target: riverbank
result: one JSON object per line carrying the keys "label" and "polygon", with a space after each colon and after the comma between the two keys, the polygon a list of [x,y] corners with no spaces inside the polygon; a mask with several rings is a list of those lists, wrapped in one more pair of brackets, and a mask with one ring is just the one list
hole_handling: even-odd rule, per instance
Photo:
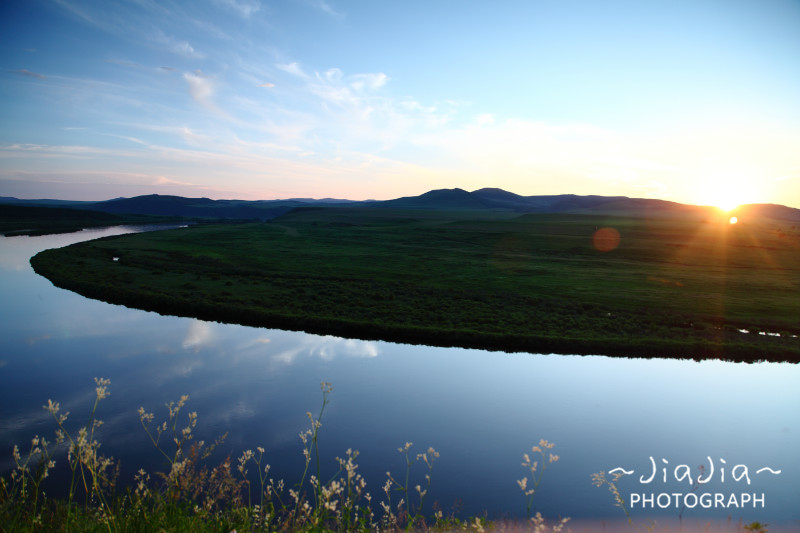
{"label": "riverbank", "polygon": [[310,208],[297,210],[269,223],[209,226],[104,239],[40,253],[30,261],[36,271],[60,286],[97,299],[158,312],[210,320],[367,339],[512,351],[642,357],[713,358],[740,361],[800,361],[800,291],[800,232],[771,221],[742,221],[735,226],[722,219],[642,218],[552,214],[512,217],[507,213],[475,215],[456,212]]}
{"label": "riverbank", "polygon": [[137,225],[170,224],[194,222],[190,219],[182,217],[129,214],[117,214],[81,209],[61,207],[28,206],[4,204],[0,204],[0,233],[7,237],[20,236],[35,236],[70,233],[90,228],[99,228],[122,225]]}

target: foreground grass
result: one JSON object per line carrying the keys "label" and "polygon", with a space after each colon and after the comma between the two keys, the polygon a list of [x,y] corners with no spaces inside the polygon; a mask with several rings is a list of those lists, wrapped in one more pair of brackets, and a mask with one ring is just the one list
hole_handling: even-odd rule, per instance
{"label": "foreground grass", "polygon": [[[293,485],[271,478],[264,448],[244,451],[236,461],[229,456],[213,468],[207,465],[210,454],[224,442],[224,436],[211,445],[193,439],[198,417],[197,412],[183,413],[188,396],[167,405],[168,415],[164,421],[155,422],[155,415],[139,408],[140,424],[168,468],[151,475],[140,468],[132,486],[118,488],[119,463],[101,454],[99,437],[102,421],[96,416],[99,403],[108,396],[109,381],[96,377],[95,400],[86,424],[71,432],[67,427],[70,413],[62,413],[59,403],[49,400],[44,407],[52,416],[57,426],[54,442],[35,436],[26,454],[15,445],[13,455],[16,467],[9,476],[0,478],[0,531],[59,531],[80,532],[178,531],[197,532],[343,531],[468,530],[482,531],[491,524],[481,517],[464,520],[444,514],[425,499],[431,486],[433,467],[439,455],[433,448],[414,454],[411,442],[398,449],[406,469],[398,474],[387,473],[387,479],[374,499],[358,470],[358,452],[348,448],[343,458],[336,458],[338,469],[330,478],[321,473],[318,437],[332,385],[322,382],[322,406],[317,416],[307,413],[311,428],[300,434],[305,467],[298,482]],[[518,482],[528,500],[527,511],[530,517],[532,499],[547,466],[559,459],[550,452],[554,445],[543,440],[532,451],[542,456],[538,466],[525,455],[528,474]],[[56,459],[66,462],[70,470],[60,480],[67,485],[64,498],[49,498],[45,490],[50,472],[56,467]],[[550,527],[538,512],[528,522],[539,531],[561,531],[569,519],[558,520]],[[410,470],[417,462],[425,465],[424,479],[417,480]]]}
{"label": "foreground grass", "polygon": [[61,286],[91,297],[158,312],[228,322],[382,340],[515,351],[724,359],[744,361],[800,359],[800,229],[770,221],[742,221],[734,226],[721,219],[599,217],[587,215],[484,215],[380,209],[301,208],[270,223],[199,227],[103,239],[40,253],[31,260],[36,271]]}
{"label": "foreground grass", "polygon": [[[526,511],[526,519],[491,521],[484,517],[463,518],[447,516],[426,498],[431,487],[433,468],[439,455],[432,447],[421,453],[412,453],[412,442],[398,448],[404,467],[400,472],[390,472],[375,496],[367,490],[367,482],[358,472],[358,452],[348,448],[343,458],[336,458],[337,469],[332,476],[322,475],[318,437],[332,385],[322,382],[322,405],[317,416],[307,413],[310,428],[299,435],[306,466],[295,485],[272,479],[265,449],[246,450],[235,460],[229,455],[214,467],[208,464],[213,452],[224,444],[224,436],[211,445],[193,439],[198,420],[197,412],[185,413],[188,396],[167,404],[167,417],[157,423],[155,415],[139,407],[140,424],[167,468],[152,474],[139,469],[131,486],[118,486],[120,464],[101,453],[99,403],[109,395],[109,380],[96,378],[95,399],[85,424],[71,430],[70,414],[62,412],[59,404],[49,399],[45,407],[57,425],[53,442],[36,435],[26,453],[13,446],[14,470],[7,476],[0,477],[0,532],[283,532],[516,531],[548,532],[649,531],[768,533],[767,523],[678,522],[633,521],[613,481],[604,479],[615,495],[614,505],[624,510],[627,520],[577,522],[571,530],[569,517],[547,521],[531,508],[547,469],[560,458],[552,452],[554,445],[543,439],[523,456],[524,477],[516,481],[521,490]],[[60,483],[64,497],[54,498],[47,496],[53,481]],[[68,465],[55,480],[50,475],[59,461]],[[411,469],[416,464],[423,465],[425,473],[421,480]],[[773,533],[792,530],[773,528]],[[596,480],[605,474],[601,473],[591,476]]]}

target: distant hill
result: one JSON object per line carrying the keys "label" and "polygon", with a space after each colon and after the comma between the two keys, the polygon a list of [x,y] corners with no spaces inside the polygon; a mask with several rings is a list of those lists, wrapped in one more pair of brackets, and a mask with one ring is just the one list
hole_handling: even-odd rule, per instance
{"label": "distant hill", "polygon": [[[299,207],[320,206],[332,207],[355,206],[382,208],[444,210],[498,210],[525,213],[581,213],[640,216],[686,216],[707,217],[719,212],[713,207],[684,204],[661,200],[618,196],[578,195],[572,194],[523,196],[497,188],[484,188],[469,192],[459,188],[432,190],[420,195],[381,201],[356,201],[326,198],[322,199],[298,198],[282,200],[247,201],[243,200],[216,200],[163,195],[148,195],[97,202],[75,202],[55,200],[23,200],[0,196],[0,204],[51,206],[78,208],[117,214],[133,214],[196,217],[215,219],[248,219],[269,220]],[[731,212],[734,216],[763,217],[800,223],[800,210],[776,204],[746,204]]]}
{"label": "distant hill", "polygon": [[619,214],[629,212],[638,213],[642,211],[657,212],[704,212],[706,208],[661,200],[650,199],[632,198],[621,196],[600,196],[594,195],[582,196],[571,194],[531,196],[522,196],[495,188],[486,188],[475,191],[471,194],[489,206],[524,212],[576,212],[587,211]]}
{"label": "distant hill", "polygon": [[91,208],[108,213],[129,214],[170,215],[175,216],[238,219],[268,219],[273,218],[291,210],[295,206],[268,203],[232,200],[213,200],[206,198],[188,198],[177,196],[155,195],[148,195],[135,197],[111,200],[94,204]]}
{"label": "distant hill", "polygon": [[74,201],[50,199],[20,199],[13,197],[0,196],[0,204],[5,205],[21,205],[30,206],[53,207],[71,207],[84,208],[94,204],[97,202],[85,201]]}
{"label": "distant hill", "polygon": [[[523,196],[497,188],[484,188],[471,192],[457,188],[433,190],[418,196],[398,198],[393,200],[369,202],[369,206],[390,208],[462,210],[487,209],[531,213],[583,213],[640,216],[646,214],[650,216],[681,215],[708,216],[716,211],[714,207],[690,205],[661,200],[618,196],[578,195],[572,194]],[[781,214],[796,216],[800,221],[800,210],[780,206],[787,210]]]}
{"label": "distant hill", "polygon": [[800,222],[800,210],[777,204],[745,204],[733,210],[733,214],[740,216],[752,216],[765,217],[780,220],[784,220],[794,222]]}
{"label": "distant hill", "polygon": [[327,198],[321,200],[301,199],[249,201],[243,200],[214,200],[207,198],[189,198],[178,196],[152,194],[128,198],[120,198],[97,202],[79,202],[55,200],[24,200],[8,197],[0,197],[0,204],[45,207],[77,208],[114,214],[171,216],[216,219],[249,219],[268,220],[279,216],[297,207],[313,205],[324,205],[328,206],[347,205],[355,202]]}
{"label": "distant hill", "polygon": [[397,198],[393,200],[368,202],[368,205],[372,205],[376,207],[410,209],[485,209],[490,207],[478,197],[473,194],[462,189],[457,188],[455,189],[447,189],[433,190],[418,196]]}

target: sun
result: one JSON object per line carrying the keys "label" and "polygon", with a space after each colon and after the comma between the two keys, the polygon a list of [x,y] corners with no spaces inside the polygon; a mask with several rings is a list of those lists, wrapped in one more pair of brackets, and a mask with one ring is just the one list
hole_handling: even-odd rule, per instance
{"label": "sun", "polygon": [[721,168],[711,171],[707,171],[697,176],[697,180],[694,185],[697,203],[701,205],[713,205],[726,212],[730,211],[743,204],[755,202],[758,195],[758,175],[746,169],[740,168]]}
{"label": "sun", "polygon": [[713,204],[720,208],[722,210],[727,212],[731,211],[746,202],[740,195],[736,194],[719,194]]}

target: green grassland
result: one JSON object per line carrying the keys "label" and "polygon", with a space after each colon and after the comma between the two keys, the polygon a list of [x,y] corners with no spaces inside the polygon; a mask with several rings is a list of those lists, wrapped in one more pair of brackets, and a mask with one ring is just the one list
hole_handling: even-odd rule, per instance
{"label": "green grassland", "polygon": [[[202,226],[100,239],[38,254],[31,261],[36,271],[61,286],[94,298],[164,313],[257,326],[273,327],[369,339],[530,352],[756,360],[800,361],[800,230],[790,224],[766,220],[728,224],[727,218],[659,218],[556,214],[520,214],[486,211],[460,212],[355,208],[301,208],[269,222]],[[600,252],[592,238],[598,228],[613,228],[620,236],[618,247]]]}

